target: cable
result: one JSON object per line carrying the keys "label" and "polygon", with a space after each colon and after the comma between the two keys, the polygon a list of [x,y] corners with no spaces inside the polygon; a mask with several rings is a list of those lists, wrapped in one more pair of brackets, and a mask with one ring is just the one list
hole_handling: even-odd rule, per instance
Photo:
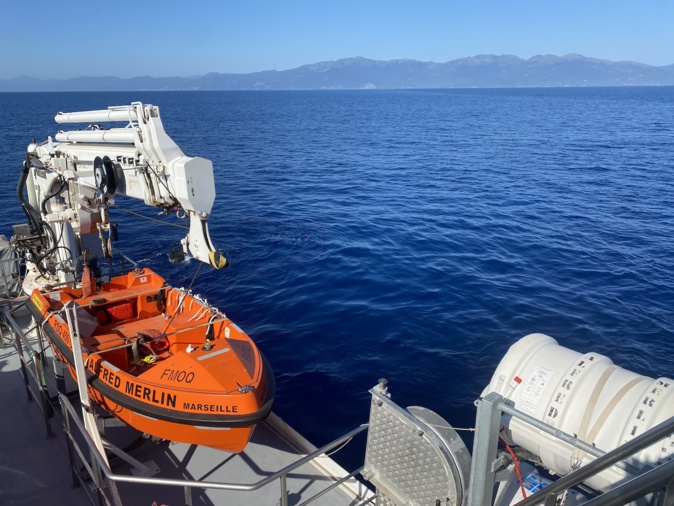
{"label": "cable", "polygon": [[56,251],[57,249],[62,248],[66,249],[70,253],[71,257],[71,261],[73,260],[71,251],[64,246],[59,246],[59,242],[60,242],[63,236],[64,227],[61,228],[61,233],[57,241],[53,230],[51,228],[47,222],[41,221],[40,223],[41,227],[43,227],[50,232],[46,235],[49,235],[52,241],[53,245],[47,252],[38,257],[38,263],[40,263],[46,258]]}
{"label": "cable", "polygon": [[[458,428],[452,426],[448,427],[455,431],[465,431],[474,432],[477,430],[474,428]],[[427,425],[438,428],[447,428],[447,426],[445,425],[434,424],[426,422],[423,422]]]}
{"label": "cable", "polygon": [[203,262],[199,262],[198,268],[190,284],[183,294],[182,298],[176,307],[174,313],[162,334],[166,334],[166,332],[172,323],[174,319],[178,314],[178,310],[182,304],[185,298],[190,290],[198,275],[203,265]]}
{"label": "cable", "polygon": [[173,193],[166,183],[160,178],[157,172],[152,166],[148,165],[148,169],[152,172],[159,183],[167,190],[169,197],[173,198],[174,200],[178,201],[178,200]]}
{"label": "cable", "polygon": [[41,204],[41,210],[43,215],[48,214],[46,209],[46,205],[49,200],[54,197],[58,196],[65,188],[66,182],[65,178],[59,176],[60,180],[60,184],[58,188],[53,192],[44,197]]}
{"label": "cable", "polygon": [[[60,234],[57,240],[51,228],[44,220],[39,223],[44,224],[44,226],[49,230],[49,234],[53,242],[52,248],[39,257],[38,263],[40,263],[46,258],[55,252],[60,249],[65,249],[68,253],[69,258],[74,264],[74,259],[71,252],[68,248],[59,245],[63,237],[65,225],[61,225]],[[40,208],[42,212],[42,215],[47,215],[46,205],[48,201],[62,193],[67,185],[67,180],[59,175],[60,181],[59,187],[53,192],[43,198]]]}
{"label": "cable", "polygon": [[348,438],[343,444],[329,452],[324,455],[328,456],[331,456],[337,452],[343,449],[347,444],[353,440],[353,437]]}
{"label": "cable", "polygon": [[25,188],[31,165],[28,154],[27,152],[23,164],[23,168],[17,185],[16,194],[29,223],[32,233],[38,233],[38,224],[41,219],[39,212],[35,209],[32,206],[25,195]]}
{"label": "cable", "polygon": [[171,223],[161,220],[155,218],[149,217],[126,208],[122,207],[115,203],[111,205],[123,211],[150,221],[154,221],[162,224],[179,228],[186,230],[189,230],[189,227],[181,225]]}
{"label": "cable", "polygon": [[503,439],[499,437],[499,439],[506,449],[510,454],[513,460],[516,474],[518,478],[519,484],[523,499],[527,498],[526,492],[525,490],[521,473],[519,466],[519,460],[518,458],[512,449]]}

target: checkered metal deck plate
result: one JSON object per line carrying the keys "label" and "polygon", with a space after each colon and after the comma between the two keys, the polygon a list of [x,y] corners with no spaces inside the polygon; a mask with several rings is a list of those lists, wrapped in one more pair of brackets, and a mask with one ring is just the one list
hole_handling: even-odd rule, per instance
{"label": "checkered metal deck plate", "polygon": [[[469,474],[470,460],[467,450],[458,437],[452,442],[445,441],[447,427],[456,434],[446,422],[430,411],[416,408],[414,412],[429,418],[435,426],[436,421],[444,422],[443,432],[439,434],[426,423],[373,390],[373,402],[371,408],[365,464],[363,475],[386,497],[385,504],[408,505],[444,505],[460,506],[467,484],[463,482]],[[455,456],[456,439],[465,451],[457,464]]]}

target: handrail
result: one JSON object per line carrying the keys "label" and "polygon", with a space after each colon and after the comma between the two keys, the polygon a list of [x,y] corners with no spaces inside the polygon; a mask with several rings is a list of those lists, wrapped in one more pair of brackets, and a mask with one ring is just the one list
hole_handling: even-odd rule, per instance
{"label": "handrail", "polygon": [[[66,396],[59,393],[59,399],[64,410],[65,416],[73,422],[84,439],[92,454],[106,478],[110,481],[150,485],[172,486],[176,487],[210,489],[250,492],[257,490],[280,478],[283,487],[283,483],[288,474],[299,467],[335,448],[368,429],[368,424],[363,424],[337,439],[310,453],[291,464],[255,483],[245,484],[161,478],[157,478],[123,475],[113,473],[96,449],[88,433],[76,413],[74,408]],[[282,504],[287,504],[287,493],[282,499]],[[74,437],[69,436],[70,440],[76,444]],[[81,457],[82,452],[78,451]],[[321,496],[317,494],[316,498]]]}
{"label": "handrail", "polygon": [[[9,298],[16,294],[8,292],[8,287],[12,284],[16,283],[16,286],[21,287],[21,267],[23,263],[23,259],[19,257],[14,258],[10,258],[0,259],[0,274],[5,290],[2,295]],[[14,270],[16,270],[17,278],[15,281],[8,279],[8,274],[11,279]],[[4,267],[8,264],[15,264],[10,266],[9,273]]]}
{"label": "handrail", "polygon": [[[39,351],[36,351],[22,330],[16,322],[10,313],[25,304],[23,301],[11,310],[2,312],[3,319],[9,326],[14,335],[14,342],[19,360],[21,372],[24,380],[27,396],[29,401],[34,400],[39,402],[39,408],[43,415],[47,436],[50,439],[53,435],[50,419],[53,415],[53,409],[50,403],[44,371],[46,364],[42,347]],[[29,381],[29,375],[38,387],[38,393],[35,392]],[[29,361],[24,356],[24,347],[35,370],[28,366]],[[42,339],[38,334],[38,340]]]}
{"label": "handrail", "polygon": [[664,438],[674,433],[674,417],[671,417],[628,442],[620,446],[573,472],[557,480],[538,492],[519,502],[516,506],[529,506],[545,502],[545,496],[557,494],[580,483],[584,480],[599,473],[605,469]]}
{"label": "handrail", "polygon": [[[24,334],[22,330],[11,315],[7,312],[4,312],[5,319],[10,326],[11,326],[14,331],[16,335],[20,337],[22,342],[31,350],[34,351],[30,343]],[[24,300],[17,308],[25,304]]]}
{"label": "handrail", "polygon": [[[654,491],[666,486],[672,487],[674,478],[674,461],[670,461],[656,468],[651,469],[638,477],[626,482],[611,490],[586,502],[583,506],[608,506],[612,504],[627,504]],[[663,505],[668,503],[665,498]]]}
{"label": "handrail", "polygon": [[[558,439],[584,451],[585,452],[597,458],[606,455],[606,452],[571,435],[543,422],[528,414],[518,410],[511,406],[505,398],[499,405],[499,407],[503,413],[511,415],[536,428]],[[635,476],[641,472],[639,468],[627,462],[620,461],[615,463],[616,466]]]}
{"label": "handrail", "polygon": [[553,482],[516,504],[516,506],[531,506],[539,504],[553,504],[557,494],[579,484],[612,466],[620,467],[633,476],[619,486],[597,497],[602,499],[592,503],[593,505],[623,504],[622,500],[626,497],[640,497],[650,492],[654,492],[667,485],[667,472],[671,472],[674,463],[668,463],[649,470],[646,468],[640,469],[626,461],[627,458],[674,433],[674,417],[666,420],[629,441],[608,452],[587,445],[586,443],[514,408],[509,401],[494,391],[479,399],[468,500],[469,506],[483,506],[493,501],[493,489],[498,467],[504,463],[504,458],[497,456],[497,446],[501,417],[505,414],[518,419],[563,441],[570,445],[581,448],[596,457],[592,462]]}
{"label": "handrail", "polygon": [[321,497],[338,487],[350,479],[354,478],[358,474],[362,472],[365,466],[362,466],[357,469],[342,478],[331,485],[325,489],[317,493],[305,501],[296,506],[305,506],[316,500]]}

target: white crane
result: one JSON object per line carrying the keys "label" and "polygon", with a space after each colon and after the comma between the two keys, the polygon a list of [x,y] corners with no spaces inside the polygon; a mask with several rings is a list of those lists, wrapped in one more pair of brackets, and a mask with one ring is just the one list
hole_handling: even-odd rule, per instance
{"label": "white crane", "polygon": [[[143,200],[147,205],[163,209],[167,213],[174,212],[189,219],[189,232],[182,242],[184,252],[217,268],[227,267],[227,260],[214,249],[206,223],[216,196],[211,160],[187,157],[165,132],[157,106],[135,102],[130,105],[109,108],[105,110],[59,113],[54,117],[58,124],[86,123],[88,127],[80,130],[62,131],[42,142],[29,144],[17,193],[28,219],[28,225],[15,226],[15,242],[24,253],[28,262],[27,280],[41,285],[75,281],[78,260],[84,257],[110,258],[112,253],[111,236],[116,236],[116,226],[110,223],[108,211],[116,196],[121,195]],[[122,127],[104,129],[101,124],[124,122]]]}

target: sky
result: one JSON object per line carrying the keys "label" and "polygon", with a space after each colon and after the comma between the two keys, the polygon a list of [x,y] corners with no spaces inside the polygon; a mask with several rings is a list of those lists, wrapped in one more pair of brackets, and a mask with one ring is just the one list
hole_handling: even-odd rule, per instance
{"label": "sky", "polygon": [[440,62],[481,54],[510,54],[525,58],[540,54],[564,55],[570,53],[615,61],[630,60],[658,66],[674,64],[674,0],[526,0],[442,0],[343,0],[335,1],[311,0],[136,0],[88,1],[4,0],[0,5],[0,79],[9,79],[24,75],[44,79],[112,75],[125,78],[139,76],[190,76],[210,73],[247,73],[272,69],[283,70],[318,62],[358,56],[379,60],[407,59]]}

